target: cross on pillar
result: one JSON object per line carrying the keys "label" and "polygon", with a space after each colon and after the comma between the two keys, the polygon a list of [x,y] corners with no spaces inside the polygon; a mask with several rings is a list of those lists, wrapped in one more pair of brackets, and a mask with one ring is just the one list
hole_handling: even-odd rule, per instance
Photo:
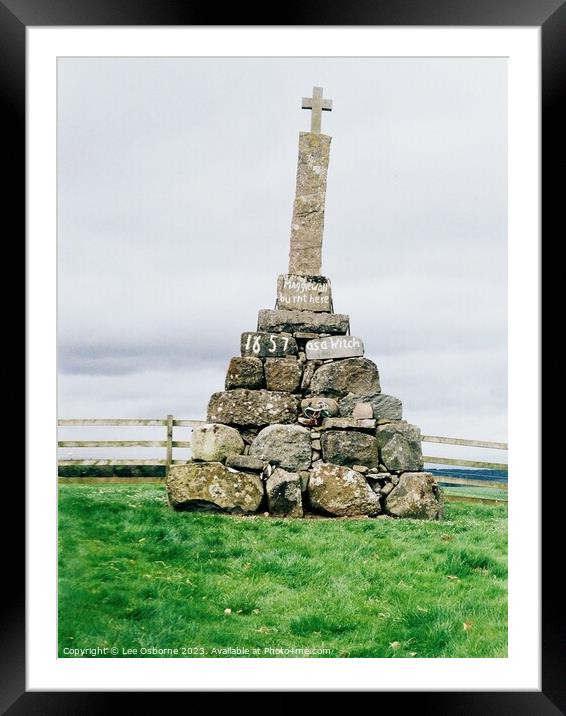
{"label": "cross on pillar", "polygon": [[312,110],[311,119],[311,133],[321,134],[321,111],[332,111],[332,100],[327,99],[323,99],[323,87],[313,87],[313,94],[312,98],[302,98],[302,109],[308,109]]}

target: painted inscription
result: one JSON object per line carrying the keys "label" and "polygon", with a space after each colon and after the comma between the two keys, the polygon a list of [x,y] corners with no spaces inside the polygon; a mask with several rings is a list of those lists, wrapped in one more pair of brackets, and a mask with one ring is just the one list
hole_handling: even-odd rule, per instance
{"label": "painted inscription", "polygon": [[296,355],[298,351],[297,343],[293,336],[284,333],[250,332],[244,332],[241,337],[241,356],[269,357],[283,357],[289,355]]}
{"label": "painted inscription", "polygon": [[332,308],[330,280],[323,276],[308,276],[289,274],[283,274],[278,277],[277,288],[277,309],[292,309],[322,312],[331,312]]}
{"label": "painted inscription", "polygon": [[327,337],[319,338],[308,341],[305,348],[307,360],[358,357],[364,355],[364,348],[362,340],[356,337],[350,336],[329,336]]}

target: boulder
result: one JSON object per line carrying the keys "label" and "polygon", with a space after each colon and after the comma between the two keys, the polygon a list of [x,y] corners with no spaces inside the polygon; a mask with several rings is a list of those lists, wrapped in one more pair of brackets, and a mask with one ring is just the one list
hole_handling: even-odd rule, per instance
{"label": "boulder", "polygon": [[275,424],[267,427],[260,431],[250,448],[250,455],[266,462],[272,462],[286,470],[294,472],[308,469],[311,462],[311,440],[309,430],[299,425],[289,425]]}
{"label": "boulder", "polygon": [[378,495],[372,490],[363,476],[355,471],[346,467],[322,462],[313,466],[308,484],[308,495],[312,508],[323,513],[338,516],[347,516],[364,515],[375,516],[381,512],[380,500]]}
{"label": "boulder", "polygon": [[262,390],[235,389],[228,391],[214,393],[210,399],[207,413],[209,422],[247,426],[261,426],[276,423],[291,423],[296,421],[298,414],[299,402],[297,398],[288,393]]}
{"label": "boulder", "polygon": [[329,313],[319,313],[307,310],[261,309],[258,314],[258,331],[278,333],[282,332],[293,333],[302,333],[306,332],[317,334],[336,334],[345,335],[349,328],[349,316],[341,314]]}
{"label": "boulder", "polygon": [[385,500],[385,509],[388,514],[397,517],[406,517],[432,520],[442,518],[443,510],[443,500],[442,493],[431,473],[423,472],[404,472],[399,477],[399,483],[390,491]]}
{"label": "boulder", "polygon": [[212,462],[222,462],[229,454],[240,454],[244,452],[244,442],[239,433],[236,429],[222,424],[213,423],[211,424],[204,424],[193,428],[191,439],[191,453],[193,459]]}
{"label": "boulder", "polygon": [[261,473],[265,465],[264,461],[258,458],[249,455],[231,454],[226,459],[225,463],[227,467],[242,471],[248,471]]}
{"label": "boulder", "polygon": [[229,469],[219,462],[200,463],[190,462],[183,465],[171,465],[166,482],[169,504],[177,510],[209,510],[243,514],[251,514],[259,510],[264,494],[262,481],[258,476]]}
{"label": "boulder", "polygon": [[263,364],[259,358],[255,357],[233,357],[230,362],[225,381],[225,386],[226,390],[241,388],[258,389],[263,388],[265,384]]}
{"label": "boulder", "polygon": [[371,360],[364,358],[349,358],[324,364],[316,370],[310,382],[309,393],[342,397],[350,393],[362,395],[380,392],[379,372],[376,365]]}
{"label": "boulder", "polygon": [[354,416],[354,411],[360,410],[360,406],[371,405],[372,413],[371,417],[378,419],[400,420],[402,417],[402,402],[396,397],[376,392],[376,393],[364,395],[349,394],[342,398],[339,403],[340,415],[345,416]]}
{"label": "boulder", "polygon": [[301,486],[300,476],[296,473],[288,472],[278,467],[266,481],[266,490],[269,512],[274,515],[290,517],[303,517]]}
{"label": "boulder", "polygon": [[267,358],[265,362],[265,376],[267,389],[273,391],[280,391],[292,393],[298,391],[301,380],[303,370],[302,365],[296,358]]}
{"label": "boulder", "polygon": [[421,471],[423,466],[420,429],[416,426],[403,421],[396,421],[377,426],[376,437],[379,454],[379,461],[390,471]]}
{"label": "boulder", "polygon": [[352,467],[356,465],[366,466],[367,468],[377,466],[377,446],[375,437],[366,433],[350,430],[330,430],[324,432],[321,439],[322,451],[322,457],[325,462]]}

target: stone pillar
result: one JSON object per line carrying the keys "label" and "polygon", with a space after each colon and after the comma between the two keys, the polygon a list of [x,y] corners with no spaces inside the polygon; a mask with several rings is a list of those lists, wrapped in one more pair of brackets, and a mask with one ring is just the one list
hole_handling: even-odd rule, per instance
{"label": "stone pillar", "polygon": [[291,230],[289,262],[289,274],[310,275],[320,275],[327,175],[331,137],[325,134],[300,132],[299,150],[295,197]]}

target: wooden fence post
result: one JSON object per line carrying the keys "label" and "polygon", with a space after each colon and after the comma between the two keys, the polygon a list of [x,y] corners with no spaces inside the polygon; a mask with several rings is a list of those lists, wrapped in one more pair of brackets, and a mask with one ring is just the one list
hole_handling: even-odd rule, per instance
{"label": "wooden fence post", "polygon": [[170,467],[172,463],[173,434],[173,415],[167,415],[167,419],[166,428],[167,432],[166,439],[166,458],[165,477],[167,478],[169,474]]}

